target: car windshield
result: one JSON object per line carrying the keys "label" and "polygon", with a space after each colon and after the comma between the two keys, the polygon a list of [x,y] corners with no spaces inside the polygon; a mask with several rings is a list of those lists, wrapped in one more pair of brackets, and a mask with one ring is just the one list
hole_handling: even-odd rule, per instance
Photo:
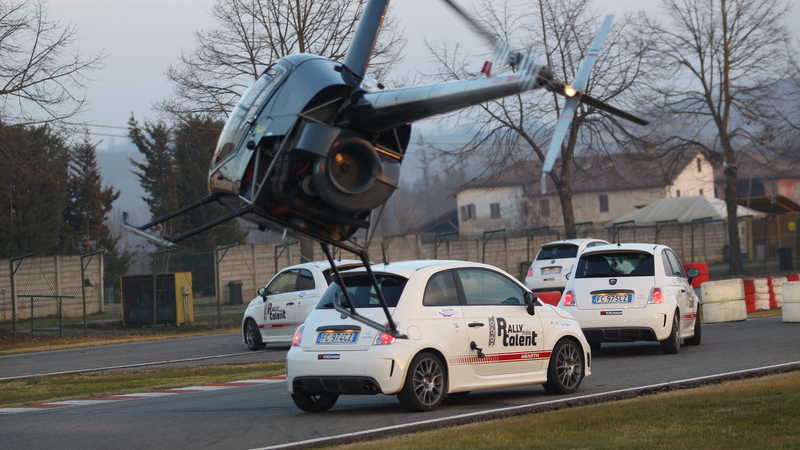
{"label": "car windshield", "polygon": [[643,252],[635,252],[622,252],[604,253],[583,255],[578,262],[575,272],[575,278],[610,277],[624,277],[647,276],[654,276],[654,258],[651,253]]}
{"label": "car windshield", "polygon": [[536,259],[539,260],[546,260],[566,258],[576,258],[578,251],[578,246],[573,244],[561,244],[542,247]]}
{"label": "car windshield", "polygon": [[[370,308],[381,307],[376,291],[368,275],[366,274],[359,274],[344,277],[346,288],[348,293],[352,299],[356,308]],[[375,274],[379,286],[386,300],[388,307],[394,307],[396,306],[408,279],[400,276],[385,274]],[[346,306],[346,299],[343,294],[340,282],[335,282],[328,288],[318,304],[317,309],[334,308],[334,297],[339,296],[341,304]]]}

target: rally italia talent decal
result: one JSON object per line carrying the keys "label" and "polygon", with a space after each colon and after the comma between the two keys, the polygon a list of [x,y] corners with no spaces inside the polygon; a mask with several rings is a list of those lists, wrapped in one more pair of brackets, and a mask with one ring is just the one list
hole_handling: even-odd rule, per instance
{"label": "rally italia talent decal", "polygon": [[504,318],[499,318],[489,317],[489,347],[496,346],[496,341],[495,336],[499,339],[504,347],[514,347],[519,346],[534,347],[538,344],[536,342],[537,332],[524,329],[524,324],[520,323],[513,323],[509,324]]}
{"label": "rally italia talent decal", "polygon": [[286,310],[283,309],[271,303],[270,302],[264,310],[264,320],[279,320],[286,319]]}

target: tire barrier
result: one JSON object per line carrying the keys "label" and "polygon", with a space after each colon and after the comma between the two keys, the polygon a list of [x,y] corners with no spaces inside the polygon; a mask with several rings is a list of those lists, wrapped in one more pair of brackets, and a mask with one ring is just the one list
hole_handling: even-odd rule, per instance
{"label": "tire barrier", "polygon": [[704,262],[700,263],[689,263],[683,265],[685,271],[690,268],[696,268],[700,271],[700,275],[692,280],[692,288],[698,288],[704,283],[709,281],[708,268],[708,263]]}
{"label": "tire barrier", "polygon": [[703,282],[700,287],[703,305],[702,308],[704,323],[710,323],[739,321],[746,320],[747,316],[747,306],[745,302],[744,284],[742,279],[736,279]]}
{"label": "tire barrier", "polygon": [[800,281],[788,281],[782,285],[783,291],[782,318],[784,322],[800,322]]}
{"label": "tire barrier", "polygon": [[743,282],[745,293],[744,297],[746,305],[746,312],[752,312],[770,309],[770,296],[771,288],[769,278],[761,278],[757,279],[744,279]]}
{"label": "tire barrier", "polygon": [[782,305],[782,285],[787,281],[787,277],[768,277],[769,284],[770,288],[770,295],[769,304],[770,308],[780,308]]}
{"label": "tire barrier", "polygon": [[535,295],[543,302],[555,306],[559,303],[562,293],[559,291],[545,291],[541,292],[536,292]]}

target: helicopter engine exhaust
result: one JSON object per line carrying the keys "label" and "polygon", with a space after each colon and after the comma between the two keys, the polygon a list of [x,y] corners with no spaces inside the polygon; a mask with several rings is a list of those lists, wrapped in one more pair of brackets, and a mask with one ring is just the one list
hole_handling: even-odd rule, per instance
{"label": "helicopter engine exhaust", "polygon": [[368,212],[386,202],[398,186],[400,171],[400,161],[380,152],[368,141],[353,131],[319,123],[305,123],[300,133],[293,151],[304,151],[316,154],[310,188],[326,205],[340,211],[348,213],[359,213]]}

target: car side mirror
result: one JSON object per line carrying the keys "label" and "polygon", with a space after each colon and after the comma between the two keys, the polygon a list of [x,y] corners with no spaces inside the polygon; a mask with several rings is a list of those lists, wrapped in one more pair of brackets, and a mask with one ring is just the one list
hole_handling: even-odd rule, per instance
{"label": "car side mirror", "polygon": [[569,280],[571,277],[572,272],[568,272],[566,275],[566,279]]}
{"label": "car side mirror", "polygon": [[264,301],[266,301],[267,293],[267,291],[265,287],[263,287],[258,289],[258,295],[261,296]]}
{"label": "car side mirror", "polygon": [[537,299],[536,295],[531,292],[525,292],[524,297],[524,301],[526,305],[526,309],[529,315],[535,315],[535,302]]}
{"label": "car side mirror", "polygon": [[686,274],[690,282],[695,278],[699,276],[700,272],[698,268],[693,267],[686,270]]}

